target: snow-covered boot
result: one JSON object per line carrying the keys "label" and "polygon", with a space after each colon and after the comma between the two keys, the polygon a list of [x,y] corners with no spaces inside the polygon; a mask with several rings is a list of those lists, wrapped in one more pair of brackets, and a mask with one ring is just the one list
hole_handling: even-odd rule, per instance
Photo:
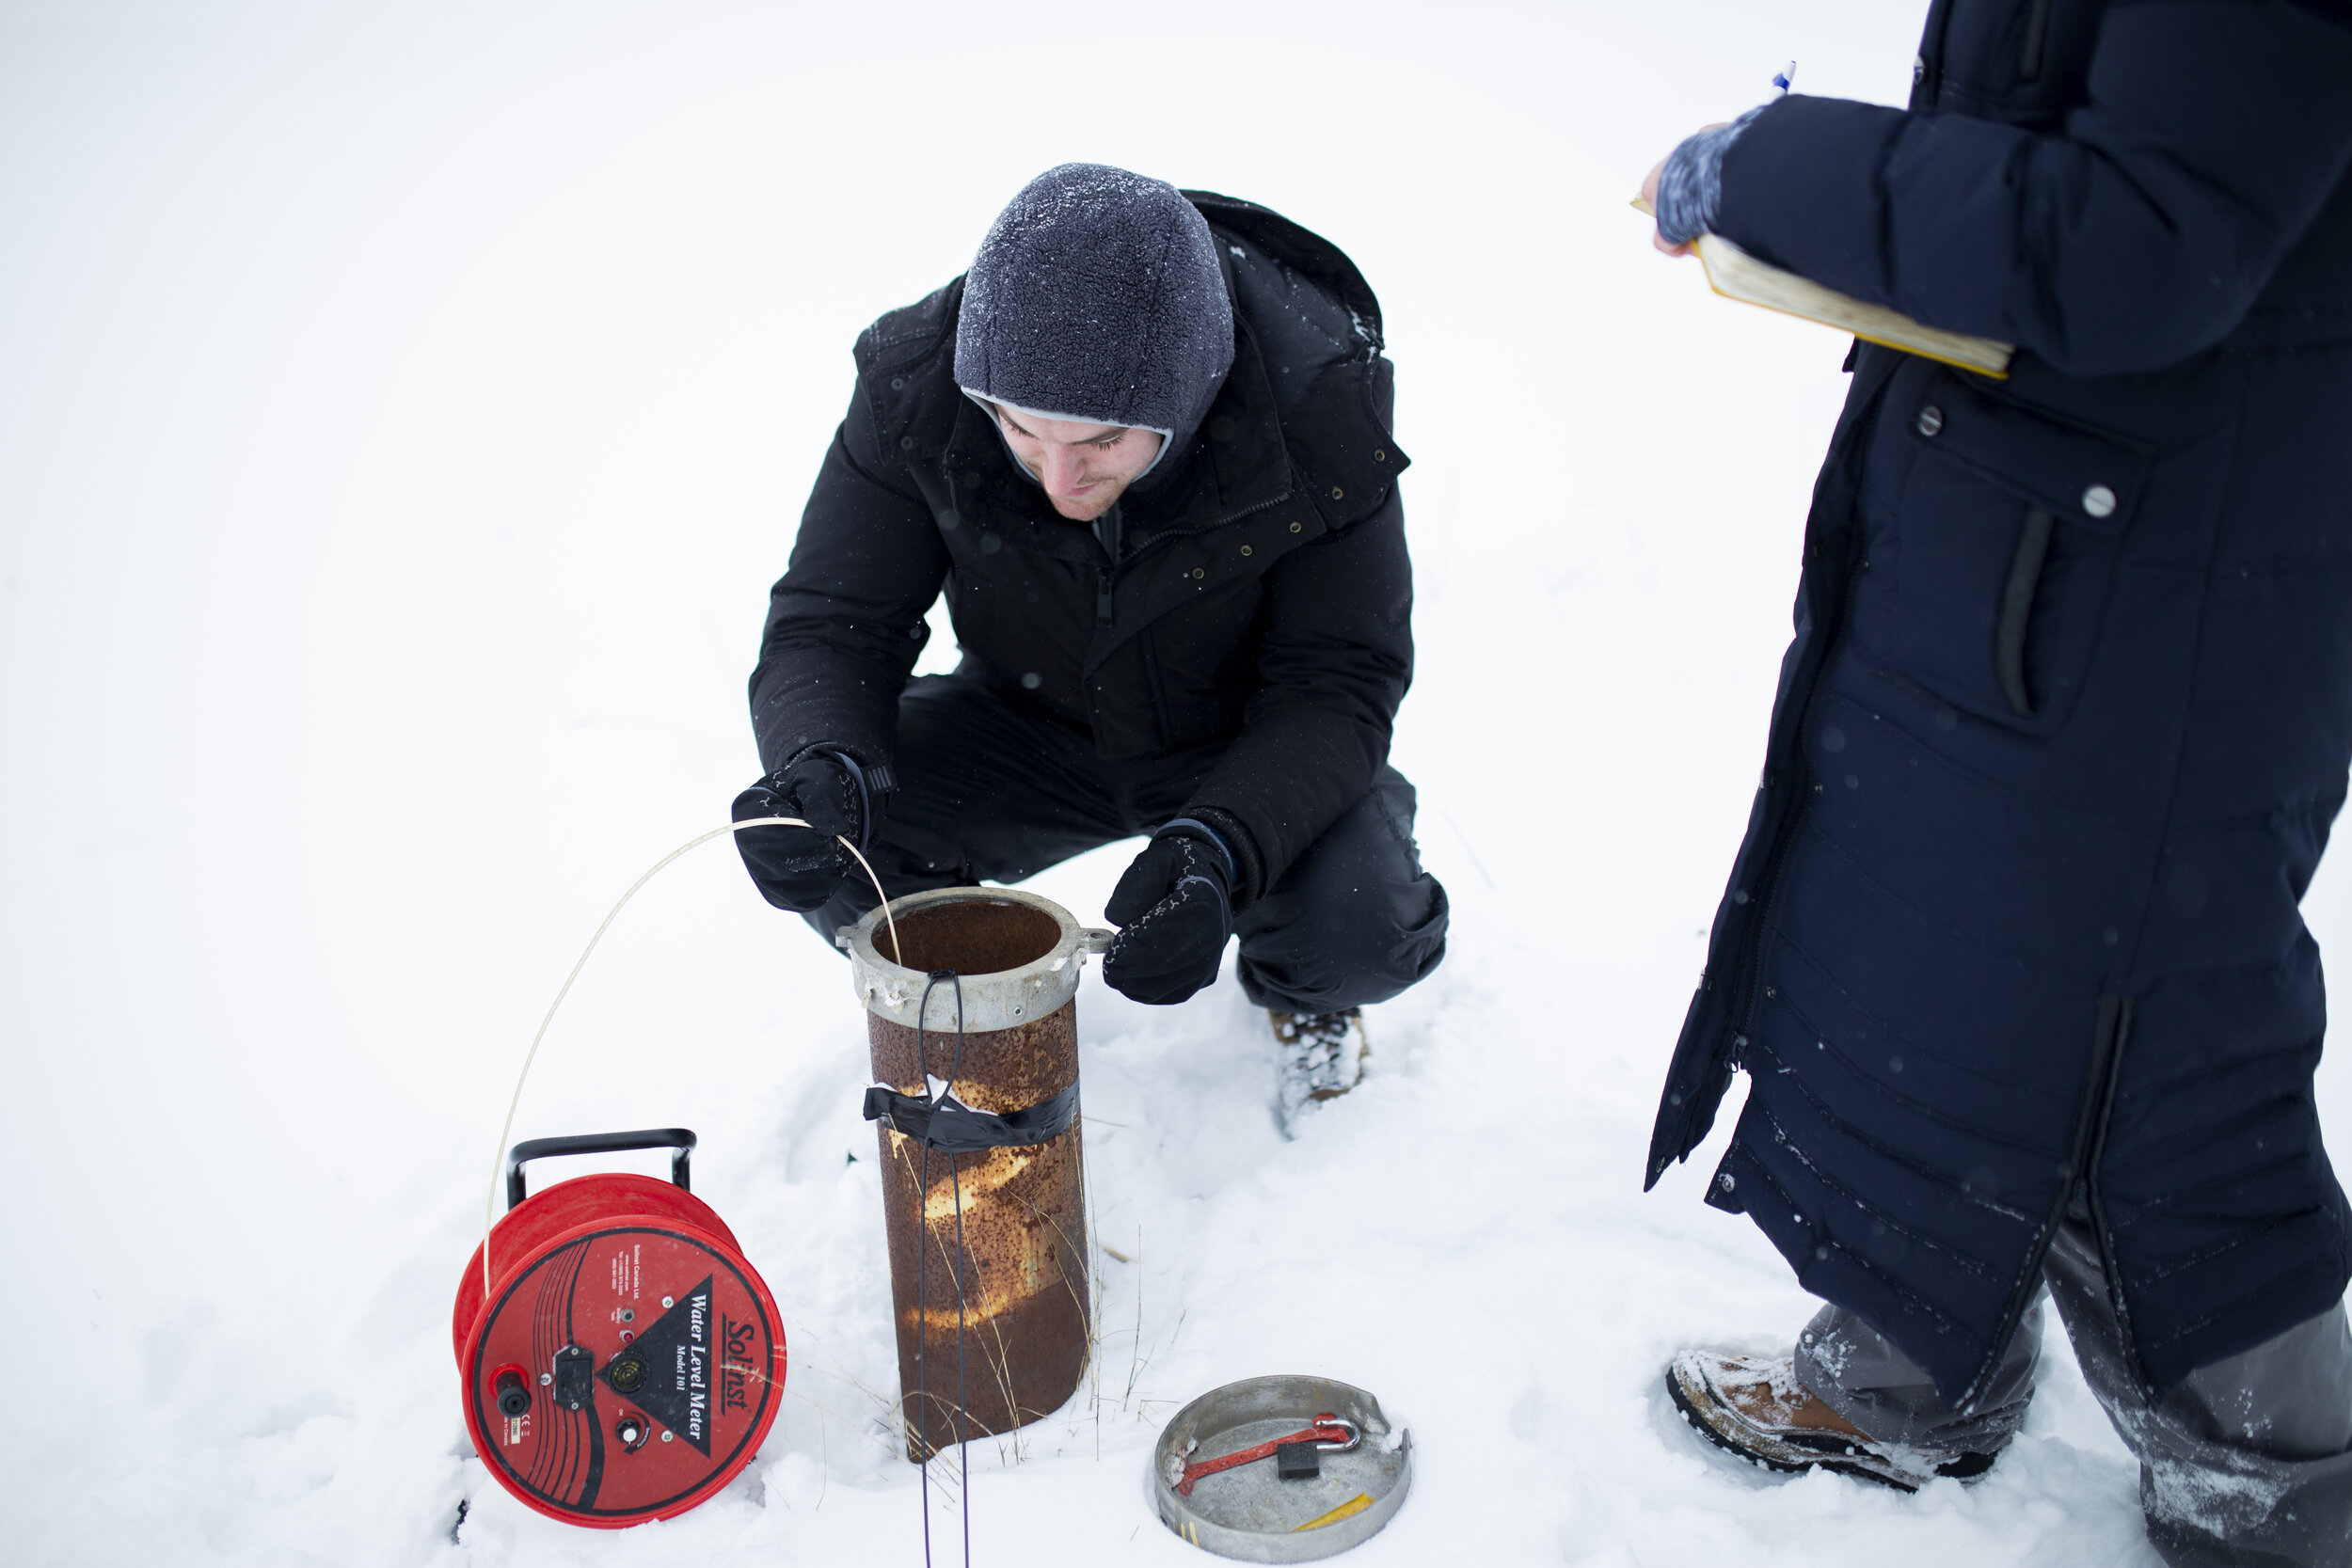
{"label": "snow-covered boot", "polygon": [[1319,1104],[1345,1094],[1360,1082],[1369,1050],[1359,1008],[1318,1015],[1269,1010],[1276,1044],[1277,1110],[1285,1132],[1293,1131],[1298,1120]]}
{"label": "snow-covered boot", "polygon": [[1882,1443],[1854,1427],[1797,1381],[1791,1357],[1768,1358],[1686,1350],[1672,1361],[1664,1378],[1670,1398],[1691,1426],[1716,1446],[1761,1466],[1790,1473],[1817,1467],[1862,1478],[1911,1493],[1938,1476],[1971,1481],[1990,1471],[1995,1454]]}

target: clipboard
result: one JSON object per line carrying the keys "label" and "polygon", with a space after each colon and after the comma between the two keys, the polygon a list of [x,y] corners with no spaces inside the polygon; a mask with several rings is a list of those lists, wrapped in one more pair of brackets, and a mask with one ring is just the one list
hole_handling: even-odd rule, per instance
{"label": "clipboard", "polygon": [[[1711,289],[1719,295],[1836,328],[1866,341],[1963,369],[1992,379],[2007,379],[2015,345],[1930,326],[1891,309],[1860,301],[1758,260],[1724,236],[1703,232],[1692,245]],[[1631,204],[1645,215],[1655,215],[1651,204],[1638,198]]]}

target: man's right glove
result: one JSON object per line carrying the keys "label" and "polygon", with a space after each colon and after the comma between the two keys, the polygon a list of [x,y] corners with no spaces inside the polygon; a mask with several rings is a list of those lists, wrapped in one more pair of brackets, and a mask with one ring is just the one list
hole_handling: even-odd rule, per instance
{"label": "man's right glove", "polygon": [[841,758],[830,752],[812,752],[735,798],[731,818],[736,821],[767,816],[795,816],[809,822],[809,828],[769,826],[737,832],[734,839],[755,884],[772,906],[794,912],[808,912],[825,905],[854,868],[854,861],[838,837],[861,844],[865,826],[861,785]]}
{"label": "man's right glove", "polygon": [[1104,982],[1135,1001],[1152,1005],[1179,1004],[1216,980],[1226,941],[1232,931],[1232,895],[1234,869],[1229,851],[1204,828],[1185,818],[1163,828],[1124,873],[1104,908],[1105,918],[1122,927],[1104,955]]}

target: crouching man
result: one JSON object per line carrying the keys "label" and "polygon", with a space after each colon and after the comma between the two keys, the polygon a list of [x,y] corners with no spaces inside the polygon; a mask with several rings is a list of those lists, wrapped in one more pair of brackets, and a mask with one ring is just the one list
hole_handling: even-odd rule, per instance
{"label": "crouching man", "polygon": [[[1106,982],[1140,1003],[1178,1004],[1214,980],[1233,935],[1246,994],[1274,1014],[1284,1115],[1353,1086],[1363,1052],[1359,1011],[1427,975],[1444,955],[1447,898],[1416,858],[1413,788],[1386,762],[1392,719],[1411,677],[1410,578],[1396,477],[1406,462],[1387,430],[1393,388],[1373,292],[1335,246],[1265,209],[1093,165],[1042,174],[1003,210],[965,277],[880,320],[856,341],[857,388],[808,501],[786,575],[775,586],[750,702],[766,778],[737,800],[734,816],[796,815],[812,827],[747,829],[736,837],[759,890],[828,938],[872,908],[876,895],[834,835],[858,843],[891,895],[982,881],[1015,882],[1104,842],[1148,836],[1104,911],[1121,929],[1104,962]],[[954,673],[909,680],[943,588],[962,657]]]}

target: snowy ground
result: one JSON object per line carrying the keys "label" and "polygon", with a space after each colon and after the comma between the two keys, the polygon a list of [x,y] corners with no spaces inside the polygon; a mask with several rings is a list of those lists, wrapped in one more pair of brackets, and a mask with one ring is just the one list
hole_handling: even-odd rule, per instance
{"label": "snowy ground", "polygon": [[[1099,1398],[975,1458],[973,1528],[981,1562],[1196,1561],[1147,1512],[1140,1475],[1156,1422],[1209,1386],[1262,1370],[1318,1370],[1372,1386],[1420,1441],[1415,1494],[1360,1563],[2143,1564],[2131,1467],[2061,1350],[2024,1437],[1984,1485],[1903,1498],[1826,1477],[1775,1481],[1722,1463],[1668,1416],[1659,1369],[1685,1342],[1784,1345],[1810,1307],[1753,1228],[1698,1203],[1712,1149],[1639,1195],[1649,1111],[1752,785],[1810,476],[1843,388],[1832,334],[1723,303],[1649,250],[1625,198],[1676,136],[1754,103],[1790,55],[1807,89],[1899,100],[1914,47],[1914,8],[1859,3],[1076,8],[117,4],[0,6],[0,1033],[7,1076],[5,1253],[18,1314],[0,1455],[19,1500],[0,1557],[27,1563],[636,1564],[913,1562],[919,1553],[915,1477],[880,1435],[894,1370],[869,1132],[857,1117],[864,1030],[839,961],[758,901],[723,844],[682,863],[624,916],[553,1033],[516,1134],[681,1122],[702,1132],[697,1186],[733,1224],[784,1307],[793,1360],[785,1415],[743,1481],[684,1519],[615,1535],[571,1530],[521,1510],[467,1457],[445,1327],[512,1073],[541,1007],[606,903],[644,863],[708,824],[755,770],[741,699],[764,600],[843,398],[856,328],[959,271],[996,206],[1043,166],[1093,158],[1269,202],[1347,247],[1388,307],[1421,587],[1422,672],[1395,751],[1422,791],[1422,847],[1455,898],[1453,955],[1434,980],[1372,1016],[1376,1076],[1291,1144],[1273,1128],[1263,1027],[1230,982],[1178,1010],[1141,1009],[1089,982],[1080,1001],[1090,1158],[1106,1276]],[[1092,920],[1127,853],[1113,846],[1034,884]],[[2310,901],[2323,942],[2352,932],[2352,882],[2331,863]],[[2352,1088],[2331,1065],[2321,1100],[2340,1148],[2352,1139]]]}

